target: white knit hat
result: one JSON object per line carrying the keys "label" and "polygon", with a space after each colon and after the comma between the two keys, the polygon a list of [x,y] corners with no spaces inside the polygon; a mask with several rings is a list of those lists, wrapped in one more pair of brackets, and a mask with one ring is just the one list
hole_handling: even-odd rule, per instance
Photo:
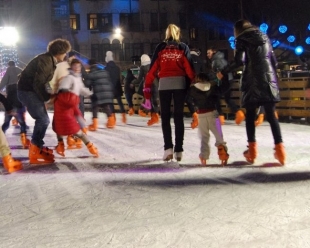
{"label": "white knit hat", "polygon": [[114,59],[113,60],[113,55],[112,51],[107,51],[106,54],[105,60],[108,64],[109,61],[113,61]]}
{"label": "white knit hat", "polygon": [[150,58],[147,54],[143,54],[141,57],[141,65],[147,65],[151,63],[151,59]]}

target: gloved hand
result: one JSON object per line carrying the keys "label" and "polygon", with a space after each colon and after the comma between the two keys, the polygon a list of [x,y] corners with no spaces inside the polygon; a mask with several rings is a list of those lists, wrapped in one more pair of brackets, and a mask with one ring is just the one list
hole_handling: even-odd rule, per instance
{"label": "gloved hand", "polygon": [[145,102],[141,104],[142,107],[148,110],[151,110],[152,106],[151,105],[150,99],[145,99]]}
{"label": "gloved hand", "polygon": [[144,88],[143,90],[144,94],[144,98],[146,99],[150,99],[151,97],[151,88]]}

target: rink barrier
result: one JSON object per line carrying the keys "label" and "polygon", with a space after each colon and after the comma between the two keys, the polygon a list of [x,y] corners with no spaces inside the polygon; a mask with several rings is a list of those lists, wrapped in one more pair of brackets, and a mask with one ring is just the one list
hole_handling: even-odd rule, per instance
{"label": "rink barrier", "polygon": [[[290,118],[306,118],[307,121],[310,122],[310,99],[305,98],[305,89],[310,87],[310,77],[297,77],[295,78],[279,78],[279,85],[281,101],[276,104],[276,109],[278,113],[279,118],[287,119]],[[241,104],[241,96],[239,80],[234,80],[231,86],[232,91],[231,94],[232,99],[239,108]],[[137,114],[143,99],[140,95],[134,93],[133,99],[134,109]],[[228,116],[232,114],[226,103],[222,97],[221,101],[221,105],[223,113]],[[85,99],[85,108],[91,108],[90,99]],[[127,111],[128,109],[128,105],[126,100],[123,95],[122,100]],[[185,103],[184,109],[184,113],[190,114],[188,108]],[[119,111],[119,107],[116,100],[114,100],[115,109]]]}

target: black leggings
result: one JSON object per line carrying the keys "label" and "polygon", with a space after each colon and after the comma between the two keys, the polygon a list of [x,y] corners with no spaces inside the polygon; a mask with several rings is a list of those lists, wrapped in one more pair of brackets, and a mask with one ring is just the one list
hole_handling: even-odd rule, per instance
{"label": "black leggings", "polygon": [[[275,103],[265,103],[260,105],[264,107],[266,119],[269,122],[274,140],[274,143],[277,144],[282,143],[282,137],[280,127],[278,120],[275,115]],[[253,106],[247,106],[246,109],[246,130],[248,141],[249,142],[256,142],[255,134],[255,130],[256,110],[257,106],[255,105],[251,105]]]}

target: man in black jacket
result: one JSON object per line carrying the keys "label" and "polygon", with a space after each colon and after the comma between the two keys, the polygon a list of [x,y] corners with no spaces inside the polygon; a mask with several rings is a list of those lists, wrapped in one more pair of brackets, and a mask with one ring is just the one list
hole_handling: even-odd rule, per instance
{"label": "man in black jacket", "polygon": [[43,139],[50,121],[45,105],[45,102],[50,100],[51,95],[49,90],[51,89],[49,83],[53,76],[57,63],[63,61],[66,55],[71,49],[69,41],[62,39],[57,39],[50,42],[47,48],[47,52],[39,55],[32,59],[21,73],[18,83],[18,99],[26,106],[29,113],[34,120],[35,118],[35,124],[29,150],[29,156],[30,164],[39,164],[54,163],[54,156],[52,151],[46,147],[43,147],[44,143]]}

